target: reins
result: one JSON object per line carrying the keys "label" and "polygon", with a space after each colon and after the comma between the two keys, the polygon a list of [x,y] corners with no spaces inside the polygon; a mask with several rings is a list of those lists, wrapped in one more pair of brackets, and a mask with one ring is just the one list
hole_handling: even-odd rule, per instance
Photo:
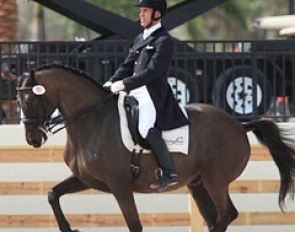
{"label": "reins", "polygon": [[[42,130],[46,133],[50,132],[52,134],[56,134],[56,133],[72,124],[92,111],[112,98],[115,95],[111,92],[107,97],[102,100],[99,100],[84,109],[80,111],[72,117],[64,119],[61,114],[55,117],[51,118],[48,112],[48,107],[46,107],[46,102],[50,107],[54,108],[44,94],[36,97],[42,101],[41,106],[42,104],[43,114],[46,116],[42,116],[34,117],[25,117],[21,118],[22,122],[25,124],[37,124],[41,126],[40,130]],[[31,75],[33,83],[31,87],[17,87],[16,89],[17,91],[32,90],[34,86],[38,85],[38,83],[35,78],[34,72],[32,70]],[[54,130],[53,129],[60,124],[64,124],[64,126]]]}
{"label": "reins", "polygon": [[[45,121],[46,123],[46,128],[43,128],[48,132],[55,134],[61,130],[67,127],[76,121],[85,116],[92,111],[97,107],[103,104],[112,98],[115,95],[112,93],[110,93],[107,97],[102,100],[97,101],[81,111],[80,111],[75,115],[72,117],[65,119],[60,115],[57,116],[47,121]],[[52,131],[57,125],[64,123],[64,126],[53,131]]]}
{"label": "reins", "polygon": [[[72,124],[92,111],[112,98],[115,95],[111,92],[105,99],[97,101],[86,108],[80,111],[75,115],[72,117],[64,119],[60,113],[57,117],[50,118],[50,116],[43,117],[24,117],[21,119],[24,124],[39,124],[43,123],[42,126],[43,131],[47,133],[48,132],[52,133],[50,134],[55,134],[65,128]],[[61,124],[65,125],[57,129],[53,130],[56,127]],[[44,106],[43,109],[46,109],[45,104],[46,104],[44,100],[43,101],[42,105]],[[46,97],[44,95],[43,99],[45,98],[48,103],[50,104]],[[23,89],[19,89],[17,90],[21,90]]]}

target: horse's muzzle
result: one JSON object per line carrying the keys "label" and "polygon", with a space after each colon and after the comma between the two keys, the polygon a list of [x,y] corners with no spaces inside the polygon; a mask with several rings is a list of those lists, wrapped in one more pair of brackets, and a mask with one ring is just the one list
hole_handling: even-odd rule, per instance
{"label": "horse's muzzle", "polygon": [[33,140],[29,139],[27,141],[28,144],[36,148],[42,147],[41,146],[42,144],[43,143],[37,140]]}
{"label": "horse's muzzle", "polygon": [[38,148],[42,146],[47,140],[48,138],[46,134],[43,130],[39,129],[37,129],[39,130],[33,133],[31,133],[27,132],[26,135],[26,140],[28,144],[36,148]]}

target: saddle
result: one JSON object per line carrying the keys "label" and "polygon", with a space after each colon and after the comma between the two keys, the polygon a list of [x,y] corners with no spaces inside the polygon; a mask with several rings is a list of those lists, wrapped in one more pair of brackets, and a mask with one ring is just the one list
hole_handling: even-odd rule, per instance
{"label": "saddle", "polygon": [[138,128],[139,120],[139,110],[138,103],[137,99],[133,96],[127,95],[125,95],[124,100],[124,107],[126,114],[127,118],[127,122],[130,133],[135,145],[139,145],[143,148],[149,150],[150,150],[150,147],[148,143],[142,137],[139,132]]}
{"label": "saddle", "polygon": [[[141,136],[138,129],[139,119],[139,106],[137,100],[132,96],[128,96],[125,100],[126,92],[120,92],[118,99],[118,109],[120,124],[120,128],[122,141],[124,145],[131,153],[135,150],[138,152],[145,154],[151,154],[149,146],[145,140]],[[165,141],[170,152],[178,153],[186,155],[188,154],[189,134],[189,129],[188,125],[182,127],[170,130],[162,130],[162,136]],[[186,112],[184,108],[182,108],[185,114],[186,116]],[[128,119],[126,118],[129,114]]]}

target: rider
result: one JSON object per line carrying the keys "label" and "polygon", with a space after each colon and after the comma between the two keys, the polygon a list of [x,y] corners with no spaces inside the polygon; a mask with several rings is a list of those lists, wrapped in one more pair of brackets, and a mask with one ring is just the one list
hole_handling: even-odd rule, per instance
{"label": "rider", "polygon": [[166,144],[163,139],[160,130],[165,130],[174,129],[188,124],[188,120],[180,109],[171,89],[167,81],[168,70],[173,54],[174,47],[173,40],[161,23],[161,19],[166,12],[167,6],[166,0],[141,0],[135,6],[140,8],[140,24],[145,30],[135,38],[133,47],[130,51],[128,56],[115,73],[104,85],[104,87],[109,87],[114,94],[120,91],[126,91],[137,99],[139,106],[139,131],[142,137],[145,138],[154,154],[157,162],[162,171],[156,183],[149,186],[160,191],[165,189],[169,186],[177,184],[178,180],[172,159],[167,148]]}

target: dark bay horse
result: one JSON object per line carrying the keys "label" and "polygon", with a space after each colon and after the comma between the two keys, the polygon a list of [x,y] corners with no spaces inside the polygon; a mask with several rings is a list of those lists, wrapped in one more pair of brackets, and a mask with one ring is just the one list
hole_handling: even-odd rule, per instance
{"label": "dark bay horse", "polygon": [[[133,183],[130,168],[130,153],[123,145],[120,134],[117,104],[117,96],[111,94],[82,73],[68,67],[51,65],[39,69],[22,78],[18,86],[17,99],[24,113],[25,130],[27,143],[35,147],[41,146],[49,128],[55,122],[49,118],[54,109],[58,108],[64,120],[67,133],[67,139],[64,155],[64,159],[72,172],[71,176],[57,185],[49,192],[48,197],[61,232],[73,232],[60,207],[59,199],[62,195],[92,188],[113,194],[119,205],[128,226],[130,232],[142,232],[142,227],[132,192],[149,193],[157,192],[149,187],[154,180],[154,171],[157,167],[153,155],[142,155],[141,162],[142,169],[140,177]],[[288,192],[294,194],[293,182],[295,173],[295,151],[289,147],[276,124],[268,120],[261,120],[242,124],[218,108],[203,104],[191,104],[186,107],[190,123],[190,131],[189,156],[172,154],[179,178],[179,184],[168,188],[167,191],[186,186],[190,191],[211,232],[224,232],[232,221],[237,218],[238,213],[229,196],[229,184],[241,174],[247,164],[250,154],[250,147],[246,133],[252,130],[261,143],[267,146],[274,161],[278,167],[281,179],[279,194],[279,201],[281,208]],[[45,86],[46,92],[39,86],[40,92],[36,91],[37,85]]]}

